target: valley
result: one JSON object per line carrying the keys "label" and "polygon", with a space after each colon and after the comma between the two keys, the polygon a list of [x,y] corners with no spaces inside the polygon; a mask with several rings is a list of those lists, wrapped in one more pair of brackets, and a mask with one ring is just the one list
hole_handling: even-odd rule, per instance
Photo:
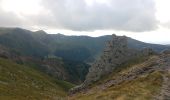
{"label": "valley", "polygon": [[0,100],[170,100],[170,13],[168,12],[170,9],[170,0],[0,0]]}
{"label": "valley", "polygon": [[146,43],[124,36],[109,35],[100,37],[78,36],[67,36],[60,34],[48,34],[41,30],[35,32],[19,28],[0,28],[0,99],[5,100],[98,100],[167,100],[170,96],[169,91],[170,67],[169,69],[170,61],[170,51],[169,53],[170,46],[164,45]]}

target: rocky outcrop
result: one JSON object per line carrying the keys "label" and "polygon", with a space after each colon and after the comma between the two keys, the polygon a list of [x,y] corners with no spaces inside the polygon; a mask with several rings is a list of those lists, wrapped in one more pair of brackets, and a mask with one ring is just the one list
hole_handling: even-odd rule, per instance
{"label": "rocky outcrop", "polygon": [[98,88],[102,89],[106,89],[112,86],[114,86],[124,82],[130,81],[142,76],[143,75],[149,74],[150,73],[156,70],[161,69],[156,65],[160,65],[159,64],[160,59],[158,57],[154,57],[154,56],[152,57],[143,63],[137,65],[123,73],[119,73],[119,75],[113,79],[109,80],[103,84],[99,85]]}
{"label": "rocky outcrop", "polygon": [[146,48],[145,48],[142,50],[138,50],[131,48],[128,47],[127,37],[125,36],[120,36],[112,35],[112,40],[107,42],[106,47],[103,54],[100,58],[100,59],[95,62],[89,70],[89,73],[87,74],[86,79],[83,84],[77,87],[73,88],[70,92],[71,94],[81,90],[81,89],[85,88],[91,84],[92,83],[99,80],[102,76],[106,75],[112,72],[115,68],[120,66],[121,65],[126,63],[131,60],[135,59],[142,56],[147,56],[155,53],[152,49]]}
{"label": "rocky outcrop", "polygon": [[[142,99],[147,100],[170,100],[170,54],[166,54],[162,53],[161,54],[153,55],[148,57],[143,61],[130,66],[127,68],[119,70],[121,71],[116,71],[107,77],[94,84],[88,88],[81,90],[83,88],[79,86],[79,91],[80,92],[70,96],[71,100],[75,100],[78,98],[79,100],[83,100],[82,98],[88,97],[88,99],[95,100],[101,99],[104,100],[117,100],[120,98],[123,100],[129,99],[130,100]],[[132,96],[130,99],[127,97]]]}
{"label": "rocky outcrop", "polygon": [[170,50],[168,49],[164,50],[160,53],[165,54],[170,54]]}
{"label": "rocky outcrop", "polygon": [[147,56],[154,53],[152,49],[146,48],[140,51],[135,49],[129,48],[127,44],[127,37],[125,36],[120,36],[112,35],[112,40],[107,43],[106,48],[104,51],[104,53],[99,60],[95,62],[89,70],[89,72],[84,83],[84,85],[88,85],[95,81],[99,80],[103,75],[106,75],[110,73],[117,67],[129,61],[138,57],[145,56]]}

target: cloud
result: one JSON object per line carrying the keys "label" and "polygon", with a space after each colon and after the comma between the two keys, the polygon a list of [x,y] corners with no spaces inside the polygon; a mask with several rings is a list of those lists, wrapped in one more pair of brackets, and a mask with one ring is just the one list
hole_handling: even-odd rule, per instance
{"label": "cloud", "polygon": [[20,18],[17,17],[16,14],[12,13],[4,12],[0,10],[0,27],[14,27],[21,26],[21,22],[22,23]]}
{"label": "cloud", "polygon": [[1,8],[1,4],[2,0],[0,0],[0,27],[7,27],[20,26],[21,22],[21,21],[15,13],[10,12],[6,12]]}
{"label": "cloud", "polygon": [[166,28],[170,29],[170,21],[166,21],[168,22],[164,22],[160,23],[160,25]]}
{"label": "cloud", "polygon": [[[50,25],[58,27],[56,28],[68,29],[78,31],[83,31],[104,30],[108,30],[106,29],[115,30],[133,31],[137,32],[148,31],[153,30],[157,28],[157,21],[155,17],[155,5],[153,0],[130,0],[132,1],[126,0],[107,0],[103,3],[99,2],[96,1],[98,0],[90,0],[93,1],[89,6],[87,1],[83,0],[43,0],[43,6],[51,13],[48,15],[53,16],[51,20],[48,19],[43,21],[46,24],[51,21],[52,23]],[[97,1],[101,1],[103,0],[99,0]]]}
{"label": "cloud", "polygon": [[10,12],[7,13],[0,9],[0,20],[2,20],[0,24],[0,26],[10,26],[17,25],[15,26],[36,27],[40,28],[44,27],[48,29],[52,28],[55,29],[63,29],[77,31],[85,31],[106,30],[114,30],[129,31],[138,32],[149,31],[153,30],[157,28],[157,21],[155,15],[155,5],[153,0],[100,0],[41,0],[41,4],[40,4],[43,9],[41,9],[41,11],[34,15],[26,15],[22,14],[22,16],[18,18],[17,14]]}

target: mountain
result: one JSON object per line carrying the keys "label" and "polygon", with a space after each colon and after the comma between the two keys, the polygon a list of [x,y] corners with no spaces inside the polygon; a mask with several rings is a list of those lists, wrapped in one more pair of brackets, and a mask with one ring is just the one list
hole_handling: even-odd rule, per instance
{"label": "mountain", "polygon": [[0,32],[0,44],[13,50],[21,54],[22,55],[33,56],[38,57],[42,57],[48,54],[48,49],[47,51],[46,46],[40,43],[33,37],[31,35],[32,32],[30,31],[18,28],[8,29],[9,28],[5,29],[2,29],[1,27]]}
{"label": "mountain", "polygon": [[[113,36],[109,35],[98,37],[80,36],[67,36],[60,34],[47,34],[43,31],[36,31],[37,34],[33,34],[36,38],[37,36],[37,40],[39,39],[40,41],[46,45],[49,45],[49,47],[53,53],[55,55],[63,58],[69,60],[80,61],[91,62],[95,61],[95,59],[99,58],[103,52],[106,42],[112,39],[111,37]],[[142,50],[140,49],[146,48],[150,48],[158,52],[160,52],[166,49],[169,49],[170,47],[170,46],[166,45],[154,44],[147,43],[136,40],[129,37],[127,37],[128,46],[132,48]],[[56,47],[53,45],[57,44]],[[54,48],[51,48],[52,47]]]}
{"label": "mountain", "polygon": [[[33,56],[42,58],[45,56],[52,55],[60,57],[66,60],[85,62],[91,63],[101,55],[105,47],[106,42],[112,39],[110,35],[98,37],[80,36],[67,36],[60,34],[48,34],[42,30],[34,32],[27,30],[19,28],[0,28],[0,44],[6,47],[10,48],[14,50],[22,55]],[[165,49],[170,48],[170,46],[164,45],[152,44],[146,43],[130,38],[128,38],[128,43],[129,47],[139,49],[146,48],[148,47],[153,49],[154,50],[159,52]]]}
{"label": "mountain", "polygon": [[[103,52],[105,47],[106,42],[112,39],[112,36],[109,35],[105,36],[98,37],[80,36],[67,36],[60,34],[48,34],[42,30],[34,32],[27,30],[19,28],[0,28],[0,45],[3,47],[7,48],[10,53],[8,54],[14,53],[13,58],[12,59],[17,61],[17,62],[25,64],[25,63],[30,65],[43,72],[55,78],[60,79],[79,84],[80,83],[84,81],[86,76],[88,72],[89,67],[93,64],[95,60],[99,59]],[[138,41],[131,38],[127,37],[127,42],[129,47],[140,50],[147,47],[151,48],[155,51],[159,52],[165,49],[168,49],[170,46],[154,44],[150,44]],[[19,58],[15,58],[14,55],[17,57]]]}
{"label": "mountain", "polygon": [[47,57],[43,59],[39,59],[30,57],[23,57],[20,59],[22,60],[17,62],[22,62],[22,64],[27,65],[33,68],[45,73],[54,78],[67,81],[75,84],[79,84],[83,82],[85,79],[86,74],[88,73],[88,68],[89,70],[90,65],[86,64],[86,63],[74,61],[64,60],[60,58],[54,57]]}
{"label": "mountain", "polygon": [[111,39],[111,37],[109,36],[95,37],[97,38],[85,36],[67,36],[60,34],[46,34],[45,32],[41,31],[37,31],[33,36],[42,43],[49,46],[47,47],[50,48],[51,53],[56,56],[61,57],[67,60],[78,61],[88,62],[92,61],[100,55],[105,45],[105,42]]}
{"label": "mountain", "polygon": [[75,87],[70,90],[70,95],[69,99],[72,100],[99,100],[97,99],[104,100],[168,100],[170,96],[170,85],[169,81],[170,77],[170,51],[168,50],[163,51],[162,53],[158,54],[151,49],[147,48],[140,50],[129,47],[128,42],[128,38],[124,36],[117,36],[113,35],[112,40],[108,42],[103,55],[91,66],[84,82],[80,85]]}
{"label": "mountain", "polygon": [[8,59],[13,61],[21,65],[25,65],[40,71],[45,73],[54,78],[71,82],[72,83],[78,84],[84,81],[85,77],[88,72],[88,70],[90,66],[87,64],[82,62],[78,62],[72,61],[64,60],[61,58],[53,56],[49,56],[42,59],[33,57],[17,55],[19,54],[5,47],[0,45],[0,58]]}
{"label": "mountain", "polygon": [[170,49],[170,46],[168,45],[166,45],[154,44],[142,42],[131,38],[128,38],[128,46],[132,48],[142,49],[145,48],[150,48],[158,52],[160,52],[166,49]]}
{"label": "mountain", "polygon": [[21,65],[14,62],[8,59],[6,59],[0,58],[0,100],[33,100],[37,99],[40,100],[47,100],[62,99],[66,98],[68,89],[72,87],[73,85],[67,82],[54,79],[41,72],[34,69],[28,66]]}
{"label": "mountain", "polygon": [[[83,36],[67,36],[60,34],[48,34],[42,30],[34,32],[28,30],[17,28],[0,28],[0,100],[18,100],[22,99],[35,100],[33,99],[42,100],[61,100],[65,99],[74,100],[94,100],[98,99],[103,100],[166,100],[170,99],[170,86],[169,82],[170,76],[170,55],[169,46],[163,45],[145,43],[125,36],[118,36],[114,35],[110,36],[93,37]],[[74,82],[77,86],[73,87]]]}
{"label": "mountain", "polygon": [[101,77],[110,73],[117,67],[123,65],[121,64],[126,64],[126,63],[139,58],[148,56],[154,54],[155,54],[155,52],[148,48],[148,49],[146,48],[142,50],[138,50],[133,48],[130,48],[128,44],[128,38],[124,36],[120,36],[112,35],[112,40],[107,43],[106,46],[105,51],[104,49],[104,54],[93,64],[89,70],[89,72],[86,77],[86,79],[83,85],[89,85],[94,82],[100,79]]}
{"label": "mountain", "polygon": [[87,88],[74,94],[70,95],[69,100],[169,100],[170,94],[170,82],[169,84],[170,79],[170,75],[169,66],[168,67],[170,60],[170,54],[162,54],[158,56],[151,56],[147,58],[141,60],[141,59],[134,63],[134,61],[132,64],[132,62],[119,68],[115,70],[110,74],[104,77]]}

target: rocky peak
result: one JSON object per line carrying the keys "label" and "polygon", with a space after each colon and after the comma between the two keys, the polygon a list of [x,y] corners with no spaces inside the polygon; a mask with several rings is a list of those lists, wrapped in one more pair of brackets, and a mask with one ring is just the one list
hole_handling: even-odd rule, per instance
{"label": "rocky peak", "polygon": [[138,55],[138,51],[137,50],[128,48],[127,41],[127,37],[125,36],[120,36],[112,35],[112,40],[107,42],[106,46],[106,50],[105,48],[104,53],[99,60],[95,62],[89,70],[89,72],[84,83],[85,85],[89,85],[91,82],[99,80],[102,76],[108,74],[112,72],[115,68],[116,67],[137,56]]}
{"label": "rocky peak", "polygon": [[122,64],[124,64],[129,61],[139,57],[142,56],[147,56],[154,53],[152,49],[150,49],[146,48],[142,50],[138,50],[131,48],[128,47],[127,37],[125,36],[120,36],[112,35],[112,40],[107,42],[106,45],[106,47],[102,56],[90,67],[89,72],[86,77],[86,79],[83,84],[73,89],[73,92],[81,90],[81,89],[86,87],[92,83],[99,80],[101,77],[110,73],[117,67],[118,67]]}

